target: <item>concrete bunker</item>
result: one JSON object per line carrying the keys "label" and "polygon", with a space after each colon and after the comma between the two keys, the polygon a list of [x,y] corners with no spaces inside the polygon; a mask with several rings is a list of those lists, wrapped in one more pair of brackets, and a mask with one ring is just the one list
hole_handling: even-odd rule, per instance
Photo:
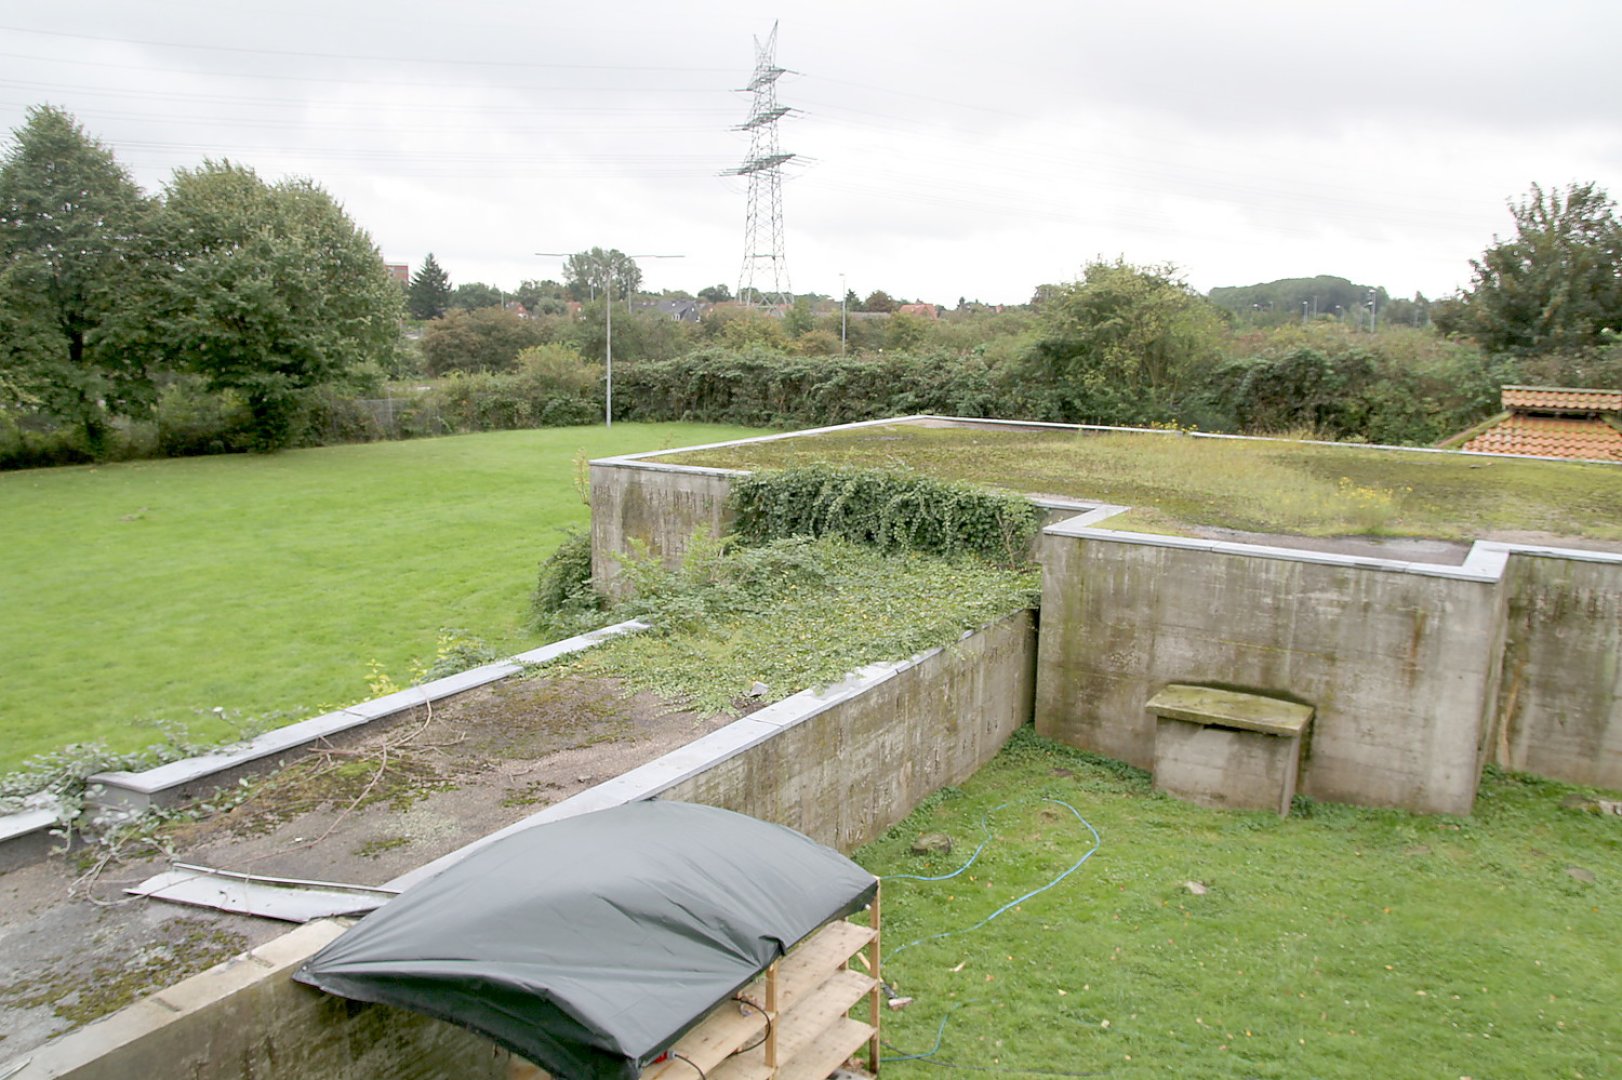
{"label": "concrete bunker", "polygon": [[[931,791],[971,772],[1030,718],[1044,734],[1148,768],[1155,763],[1159,717],[1145,708],[1168,682],[1230,684],[1313,702],[1312,751],[1296,775],[1301,792],[1314,798],[1468,814],[1482,766],[1489,761],[1592,784],[1622,785],[1622,680],[1616,669],[1622,555],[1535,545],[1479,542],[1453,562],[1316,551],[1306,547],[1144,534],[1098,527],[1122,507],[1059,502],[1038,548],[1044,575],[1041,636],[1025,614],[968,637],[957,649],[856,672],[848,683],[773,706],[518,823],[516,829],[632,799],[665,796],[739,809],[845,850],[881,831]],[[454,1028],[375,1008],[353,1017],[314,1002],[287,975],[339,931],[318,921],[60,1041],[37,1054],[17,1076],[122,1076],[185,1060],[201,1075],[243,1075],[236,1063],[282,1061],[288,1075],[504,1075],[512,1061]],[[673,559],[696,528],[719,529],[724,522],[728,470],[628,458],[592,463],[594,560],[638,537]],[[467,854],[466,848],[391,882],[405,888]],[[996,428],[995,423],[926,418],[911,422]]]}

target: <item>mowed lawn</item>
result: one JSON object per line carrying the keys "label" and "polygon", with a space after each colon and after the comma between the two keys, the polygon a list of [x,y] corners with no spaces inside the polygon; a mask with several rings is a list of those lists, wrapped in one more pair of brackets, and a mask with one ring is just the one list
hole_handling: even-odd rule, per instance
{"label": "mowed lawn", "polygon": [[431,660],[440,628],[462,628],[509,653],[533,645],[523,626],[538,564],[556,545],[567,526],[585,526],[590,514],[576,486],[576,459],[691,445],[754,434],[746,429],[697,424],[624,424],[615,426],[510,432],[296,451],[270,456],[232,456],[0,473],[0,612],[0,772],[71,742],[102,741],[117,750],[138,749],[160,736],[154,720],[182,721],[202,741],[233,737],[243,719],[274,712],[302,715],[368,698],[368,668],[373,660],[404,686],[415,658]]}
{"label": "mowed lawn", "polygon": [[[913,1004],[883,1016],[890,1056],[928,1055],[883,1066],[892,1080],[940,1076],[944,1067],[1067,1076],[1234,1078],[1594,1078],[1618,1076],[1622,1038],[1615,979],[1622,952],[1616,933],[1622,865],[1617,819],[1568,804],[1583,788],[1489,770],[1469,819],[1324,804],[1298,805],[1291,816],[1201,809],[1154,792],[1146,773],[1038,738],[1026,727],[970,781],[933,799],[855,858],[874,873],[943,877],[964,864],[989,831],[992,837],[972,867],[945,881],[887,880],[882,900],[885,979]],[[947,855],[910,855],[915,839],[944,832],[955,844]],[[1095,842],[1078,814],[1103,838],[1095,854],[1056,886],[1030,897],[1084,857]]]}

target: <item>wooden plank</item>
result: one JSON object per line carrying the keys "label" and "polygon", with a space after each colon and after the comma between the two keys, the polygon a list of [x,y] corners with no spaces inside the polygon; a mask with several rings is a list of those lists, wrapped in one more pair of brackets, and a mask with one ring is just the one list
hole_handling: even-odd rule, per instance
{"label": "wooden plank", "polygon": [[862,1047],[873,1036],[875,1029],[870,1025],[847,1018],[840,1018],[779,1070],[776,1080],[824,1080]]}
{"label": "wooden plank", "polygon": [[881,1022],[880,989],[882,982],[881,965],[881,887],[876,887],[870,910],[870,922],[872,930],[872,938],[868,947],[871,974],[874,981],[868,995],[870,1000],[869,1021],[872,1031],[868,1044],[868,1058],[869,1070],[875,1077],[879,1074],[881,1059],[879,1034]]}
{"label": "wooden plank", "polygon": [[[740,990],[740,996],[753,1003],[753,1007],[731,1000],[722,1003],[672,1048],[693,1063],[673,1058],[648,1066],[640,1080],[687,1080],[695,1064],[707,1074],[727,1061],[736,1050],[757,1040],[766,1032],[762,1010],[767,1007],[764,976]],[[872,940],[874,931],[842,920],[830,923],[805,939],[778,963],[778,1007],[785,1015],[793,1009],[796,1001],[819,990],[851,955]],[[786,1060],[787,1054],[779,1045],[778,1060]]]}
{"label": "wooden plank", "polygon": [[[795,1008],[784,1013],[773,1026],[777,1045],[780,1077],[832,1029],[846,1020],[846,1013],[877,985],[872,977],[851,969],[841,969],[828,978],[814,993],[804,996]],[[711,1080],[754,1080],[772,1075],[773,1070],[766,1064],[762,1047],[757,1047],[723,1061],[713,1070],[705,1069]],[[872,1029],[863,1023],[860,1028],[870,1033]]]}

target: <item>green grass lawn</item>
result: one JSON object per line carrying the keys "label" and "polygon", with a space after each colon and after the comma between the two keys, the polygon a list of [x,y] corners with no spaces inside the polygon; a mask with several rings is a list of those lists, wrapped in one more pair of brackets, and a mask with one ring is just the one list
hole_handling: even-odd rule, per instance
{"label": "green grass lawn", "polygon": [[271,456],[231,456],[0,473],[0,549],[6,553],[0,608],[0,771],[71,742],[98,740],[124,751],[155,741],[157,719],[185,722],[198,739],[235,735],[238,720],[274,711],[306,712],[368,698],[368,665],[374,661],[402,685],[410,679],[413,658],[431,659],[441,627],[464,628],[507,653],[532,646],[523,628],[538,562],[556,546],[563,526],[584,526],[590,514],[575,486],[575,458],[669,448],[749,435],[746,429],[693,424],[623,424],[612,428],[551,429],[300,450]]}
{"label": "green grass lawn", "polygon": [[[1622,1054],[1622,1016],[1614,994],[1622,950],[1616,932],[1622,883],[1622,832],[1617,821],[1560,805],[1573,788],[1539,779],[1488,773],[1473,817],[1462,819],[1314,804],[1281,821],[1276,815],[1202,810],[1152,792],[1144,773],[1039,739],[1027,729],[960,790],[949,790],[855,857],[875,873],[945,874],[958,867],[981,839],[980,820],[990,810],[993,838],[973,867],[947,882],[887,881],[883,897],[886,979],[915,1002],[883,1017],[891,1054],[928,1051],[949,1016],[934,1059],[885,1065],[893,1076],[940,1076],[934,1065],[1118,1077],[1614,1077]],[[1097,853],[1066,880],[976,930],[909,947],[913,941],[974,924],[1007,902],[1048,883],[1090,849],[1093,838],[1068,810],[1045,797],[1070,803],[1103,837]],[[956,841],[952,855],[913,856],[908,849],[919,834],[938,830]]]}
{"label": "green grass lawn", "polygon": [[1130,517],[1112,520],[1108,527],[1177,532],[1195,525],[1318,536],[1387,535],[1469,540],[1505,530],[1622,541],[1622,467],[1278,442],[1182,438],[1174,435],[1097,434],[887,425],[810,438],[785,440],[677,456],[681,463],[755,469],[823,462],[869,466],[904,465],[943,478],[979,481],[1018,491],[1098,500],[1136,507]]}

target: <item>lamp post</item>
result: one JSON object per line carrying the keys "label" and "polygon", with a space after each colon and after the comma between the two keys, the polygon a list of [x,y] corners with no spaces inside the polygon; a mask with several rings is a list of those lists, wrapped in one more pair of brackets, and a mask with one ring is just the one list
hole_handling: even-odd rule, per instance
{"label": "lamp post", "polygon": [[847,307],[848,290],[846,286],[845,274],[841,273],[840,277],[841,287],[841,353],[846,352],[847,332],[847,322],[848,318]]}
{"label": "lamp post", "polygon": [[[605,306],[605,427],[612,427],[612,310],[613,306],[612,289],[614,275],[611,269],[604,267]],[[679,254],[644,254],[640,255],[625,255],[625,259],[676,259],[686,257]],[[535,255],[542,257],[571,258],[573,253],[536,252]]]}

